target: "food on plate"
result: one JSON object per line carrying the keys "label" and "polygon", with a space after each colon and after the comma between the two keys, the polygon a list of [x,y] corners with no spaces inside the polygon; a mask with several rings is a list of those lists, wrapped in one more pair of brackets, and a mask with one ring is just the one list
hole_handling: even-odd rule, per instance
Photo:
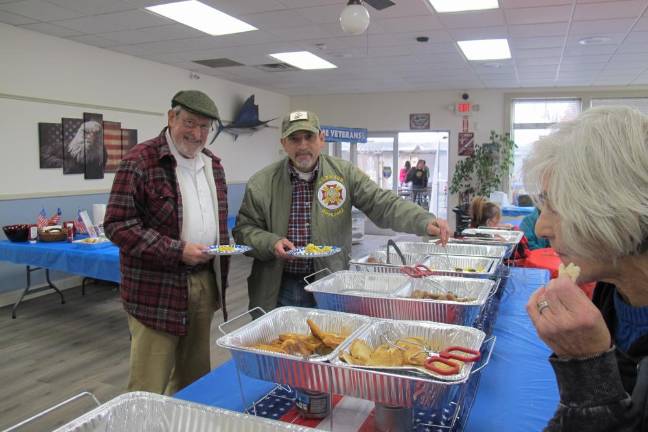
{"label": "food on plate", "polygon": [[456,267],[455,266],[454,271],[459,272],[477,272],[481,273],[485,271],[485,267],[481,265],[477,265],[476,267]]}
{"label": "food on plate", "polygon": [[566,266],[562,263],[560,263],[558,271],[559,276],[566,276],[570,278],[575,283],[580,274],[581,270],[576,264],[570,263]]}
{"label": "food on plate", "polygon": [[307,335],[295,333],[282,333],[275,339],[269,342],[264,342],[255,344],[248,346],[251,348],[280,353],[308,357],[312,355],[324,355],[328,354],[347,338],[350,332],[344,330],[339,333],[335,333],[323,331],[312,320],[308,319],[307,322],[312,333]]}
{"label": "food on plate", "polygon": [[441,293],[428,292],[423,290],[414,290],[412,293],[411,298],[418,299],[424,299],[443,300],[461,302],[471,302],[477,299],[470,297],[460,297],[451,292]]}
{"label": "food on plate", "polygon": [[305,253],[310,254],[316,254],[327,253],[332,251],[332,246],[318,246],[311,243],[310,243],[305,246],[304,251]]}
{"label": "food on plate", "polygon": [[371,256],[367,258],[366,262],[368,263],[383,264],[383,261],[375,257]]}
{"label": "food on plate", "polygon": [[93,237],[89,237],[78,241],[80,243],[90,244],[94,244],[103,243],[109,241],[107,238],[103,237],[99,237],[91,238]]}
{"label": "food on plate", "polygon": [[234,252],[236,251],[236,247],[233,245],[221,245],[218,247],[218,251],[222,253],[227,252]]}

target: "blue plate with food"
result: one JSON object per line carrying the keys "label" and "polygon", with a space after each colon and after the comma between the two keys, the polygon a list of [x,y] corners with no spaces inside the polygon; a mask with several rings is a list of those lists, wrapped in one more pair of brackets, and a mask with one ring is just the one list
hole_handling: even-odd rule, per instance
{"label": "blue plate with food", "polygon": [[242,254],[253,249],[249,246],[245,245],[234,244],[236,245],[213,245],[208,248],[206,253],[212,255],[237,255]]}
{"label": "blue plate with food", "polygon": [[337,246],[330,246],[309,244],[303,247],[298,247],[287,252],[287,254],[293,257],[298,258],[312,258],[327,257],[339,253],[341,250],[341,248]]}

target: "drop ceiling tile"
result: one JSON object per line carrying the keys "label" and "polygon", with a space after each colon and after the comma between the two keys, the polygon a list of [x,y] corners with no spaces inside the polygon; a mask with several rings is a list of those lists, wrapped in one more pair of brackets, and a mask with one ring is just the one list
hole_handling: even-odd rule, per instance
{"label": "drop ceiling tile", "polygon": [[591,36],[596,36],[598,31],[602,33],[616,33],[625,34],[632,26],[635,20],[633,19],[602,19],[598,20],[573,22],[570,29],[570,36],[574,35]]}
{"label": "drop ceiling tile", "polygon": [[[379,34],[369,35],[368,40],[369,45],[374,47],[383,46],[390,46],[402,44],[413,44],[423,46],[432,45],[442,43],[450,43],[454,41],[446,30],[431,30],[424,32],[413,32],[389,34]],[[429,42],[424,43],[416,42],[416,37],[425,36],[429,38]]]}
{"label": "drop ceiling tile", "polygon": [[315,21],[309,20],[295,10],[280,10],[253,14],[249,14],[241,16],[240,19],[251,25],[264,30],[269,30],[278,28],[301,27]]}
{"label": "drop ceiling tile", "polygon": [[595,3],[577,4],[574,15],[574,21],[580,21],[595,20],[621,18],[638,18],[645,8],[646,4],[644,0],[625,0],[623,1],[615,1]]}
{"label": "drop ceiling tile", "polygon": [[81,35],[82,33],[49,23],[42,22],[40,23],[29,24],[21,26],[22,28],[41,33],[46,34],[57,37],[64,38]]}
{"label": "drop ceiling tile", "polygon": [[648,31],[648,16],[645,16],[639,20],[633,30],[638,31]]}
{"label": "drop ceiling tile", "polygon": [[280,0],[281,4],[288,8],[301,8],[308,7],[321,6],[333,4],[340,4],[344,6],[346,5],[347,1],[343,0]]}
{"label": "drop ceiling tile", "polygon": [[[221,10],[240,19],[242,15],[247,14],[267,12],[287,9],[283,2],[278,0],[201,0],[217,9]],[[164,3],[167,1],[158,1],[158,3]]]}
{"label": "drop ceiling tile", "polygon": [[[103,48],[109,47],[113,47],[117,44],[114,41],[103,38],[99,36],[93,35],[83,35],[70,37],[67,39],[81,43],[98,47]],[[131,54],[130,52],[126,54]]]}
{"label": "drop ceiling tile", "polygon": [[277,40],[312,40],[325,39],[334,36],[348,36],[337,26],[338,32],[332,33],[321,25],[309,24],[309,25],[297,27],[280,27],[266,30],[267,32],[277,37]]}
{"label": "drop ceiling tile", "polygon": [[[80,13],[85,16],[88,15],[110,13],[128,10],[132,10],[140,8],[144,6],[132,0],[122,1],[92,0],[46,0],[50,3],[66,9],[73,10]],[[153,3],[157,5],[160,1]],[[152,4],[150,3],[145,5],[148,6]]]}
{"label": "drop ceiling tile", "polygon": [[70,9],[66,9],[45,1],[39,0],[28,0],[14,3],[11,3],[0,5],[0,9],[41,21],[50,21],[76,18],[84,15],[83,14]]}
{"label": "drop ceiling tile", "polygon": [[513,58],[517,59],[532,58],[545,57],[560,56],[563,48],[557,47],[553,48],[537,49],[513,49],[512,54]]}
{"label": "drop ceiling tile", "polygon": [[588,72],[599,72],[605,67],[606,63],[592,63],[588,64],[560,64],[560,73],[575,72],[573,73]]}
{"label": "drop ceiling tile", "polygon": [[558,65],[560,62],[560,56],[552,56],[548,57],[538,57],[519,59],[515,59],[515,63],[519,66],[545,65]]}
{"label": "drop ceiling tile", "polygon": [[648,52],[648,43],[625,43],[619,47],[617,53],[622,54],[635,54],[633,53],[644,55]]}
{"label": "drop ceiling tile", "polygon": [[438,14],[439,19],[448,29],[457,28],[464,28],[487,27],[498,26],[505,25],[504,15],[501,9],[494,9],[490,10],[445,14]]}
{"label": "drop ceiling tile", "polygon": [[577,45],[571,45],[566,47],[564,54],[566,56],[584,56],[599,55],[612,54],[619,48],[615,45],[600,45],[584,46],[576,44]]}
{"label": "drop ceiling tile", "polygon": [[587,55],[567,56],[563,57],[562,64],[597,64],[606,63],[610,60],[611,56],[608,54],[601,54],[597,55]]}
{"label": "drop ceiling tile", "polygon": [[172,22],[154,14],[138,10],[133,11],[121,12],[78,18],[69,20],[56,21],[55,24],[87,34],[105,33],[123,30],[128,30],[146,27],[163,25]]}
{"label": "drop ceiling tile", "polygon": [[0,22],[8,24],[17,26],[22,25],[36,23],[37,20],[23,16],[3,11],[0,8]]}
{"label": "drop ceiling tile", "polygon": [[552,37],[523,38],[514,38],[509,41],[511,48],[516,49],[527,49],[550,48],[555,48],[557,47],[562,48],[564,41],[564,37],[560,36],[556,36]]}
{"label": "drop ceiling tile", "polygon": [[517,69],[520,76],[525,75],[531,73],[556,73],[557,69],[557,65],[537,65],[535,66],[519,66]]}
{"label": "drop ceiling tile", "polygon": [[632,31],[628,36],[625,41],[625,43],[631,44],[644,43],[648,43],[648,31]]}
{"label": "drop ceiling tile", "polygon": [[513,25],[509,26],[509,34],[513,37],[535,37],[558,36],[564,36],[567,31],[567,23],[546,23],[548,24],[522,25]]}
{"label": "drop ceiling tile", "polygon": [[467,40],[490,39],[508,38],[509,36],[506,26],[495,26],[493,27],[479,27],[471,28],[449,29],[448,31],[455,40]]}
{"label": "drop ceiling tile", "polygon": [[564,5],[568,5],[572,3],[572,0],[499,0],[500,6],[506,9],[516,8],[535,7],[543,6]]}
{"label": "drop ceiling tile", "polygon": [[398,18],[394,18],[382,20],[376,20],[376,23],[388,33],[392,32],[397,33],[417,31],[436,30],[441,30],[443,26],[437,17],[433,15],[428,15],[424,16],[406,17]]}
{"label": "drop ceiling tile", "polygon": [[571,13],[571,5],[566,5],[564,6],[553,6],[526,8],[506,9],[504,11],[506,18],[506,22],[510,25],[565,22],[569,21]]}
{"label": "drop ceiling tile", "polygon": [[201,37],[206,34],[187,26],[179,24],[170,24],[161,26],[149,27],[141,29],[104,33],[98,34],[98,36],[114,41],[121,45],[135,44],[142,43],[178,39]]}
{"label": "drop ceiling tile", "polygon": [[[431,8],[426,0],[396,0],[395,5],[382,10],[378,11],[369,6],[367,8],[372,18],[386,19],[410,16],[436,15],[436,12]],[[340,12],[342,11],[343,7],[340,7]]]}
{"label": "drop ceiling tile", "polygon": [[597,86],[611,86],[615,85],[622,86],[626,86],[630,84],[630,80],[626,78],[622,77],[611,77],[609,78],[597,78],[592,81],[592,85]]}

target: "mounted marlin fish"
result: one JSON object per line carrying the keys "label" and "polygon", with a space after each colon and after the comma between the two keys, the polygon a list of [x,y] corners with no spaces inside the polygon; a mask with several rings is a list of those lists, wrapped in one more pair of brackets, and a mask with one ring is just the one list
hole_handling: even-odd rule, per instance
{"label": "mounted marlin fish", "polygon": [[234,136],[235,141],[239,135],[249,135],[254,133],[264,127],[271,127],[267,124],[277,118],[275,118],[265,121],[260,121],[259,118],[258,105],[256,105],[254,100],[255,96],[251,95],[245,102],[239,111],[234,121],[227,125],[224,125],[219,121],[217,132],[214,138],[218,136],[221,132],[225,132]]}

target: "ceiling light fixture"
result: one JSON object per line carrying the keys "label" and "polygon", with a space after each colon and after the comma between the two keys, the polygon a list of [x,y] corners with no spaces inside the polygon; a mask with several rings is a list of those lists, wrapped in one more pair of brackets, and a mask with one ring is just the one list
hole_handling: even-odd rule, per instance
{"label": "ceiling light fixture", "polygon": [[287,52],[270,54],[271,57],[303,70],[326,69],[330,69],[337,68],[337,66],[308,51],[300,51],[296,52]]}
{"label": "ceiling light fixture", "polygon": [[186,25],[213,36],[217,36],[257,30],[257,28],[198,1],[194,0],[190,0],[147,7],[145,8],[150,11]]}
{"label": "ceiling light fixture", "polygon": [[588,37],[578,40],[579,45],[602,45],[611,42],[612,39],[609,37],[595,36],[593,37]]}
{"label": "ceiling light fixture", "polygon": [[498,0],[427,0],[437,13],[441,13],[460,12],[493,9],[499,8]]}
{"label": "ceiling light fixture", "polygon": [[511,55],[507,39],[488,39],[486,40],[480,40],[458,41],[457,43],[465,56],[468,60],[472,61],[495,60],[510,59]]}
{"label": "ceiling light fixture", "polygon": [[366,8],[362,4],[361,0],[349,0],[346,7],[343,10],[339,18],[341,27],[344,32],[354,35],[358,35],[364,33],[367,29],[370,23],[370,16]]}

